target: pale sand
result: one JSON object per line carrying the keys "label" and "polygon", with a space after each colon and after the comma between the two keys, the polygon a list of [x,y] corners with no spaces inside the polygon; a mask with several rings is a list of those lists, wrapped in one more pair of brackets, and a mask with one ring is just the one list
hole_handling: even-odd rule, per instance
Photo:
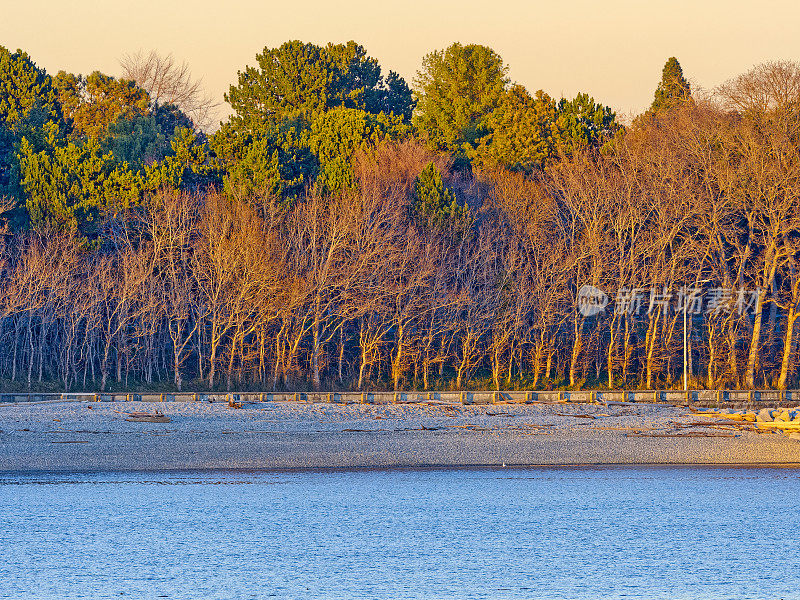
{"label": "pale sand", "polygon": [[[235,410],[223,404],[195,403],[105,403],[66,402],[50,404],[0,405],[0,471],[43,470],[261,469],[521,465],[649,464],[767,464],[800,465],[800,442],[775,433],[736,432],[736,437],[637,437],[634,430],[659,434],[698,432],[731,435],[728,431],[704,427],[682,428],[685,424],[704,420],[680,407],[646,404],[607,407],[583,404],[462,406],[449,407],[404,405],[379,406],[284,403],[250,404]],[[173,420],[166,424],[125,422],[126,412],[160,410]],[[608,414],[593,419],[556,414]]]}

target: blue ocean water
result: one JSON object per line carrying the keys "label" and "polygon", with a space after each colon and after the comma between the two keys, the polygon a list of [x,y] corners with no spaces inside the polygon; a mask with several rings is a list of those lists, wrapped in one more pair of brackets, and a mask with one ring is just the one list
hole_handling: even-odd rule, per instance
{"label": "blue ocean water", "polygon": [[800,470],[787,468],[673,467],[386,470],[267,472],[28,473],[0,474],[0,598],[27,599],[117,598],[228,599],[295,598],[575,599],[624,598],[669,599],[800,598]]}

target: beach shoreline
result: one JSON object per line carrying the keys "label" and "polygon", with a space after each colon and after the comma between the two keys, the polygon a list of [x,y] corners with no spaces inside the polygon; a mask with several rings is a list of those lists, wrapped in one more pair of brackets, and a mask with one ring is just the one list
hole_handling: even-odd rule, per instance
{"label": "beach shoreline", "polygon": [[[594,404],[500,405],[349,405],[290,403],[251,403],[235,410],[221,403],[70,402],[29,405],[0,405],[0,472],[43,471],[272,470],[318,469],[540,467],[618,465],[775,466],[800,466],[800,442],[781,434],[736,429],[725,421],[691,413],[686,407],[640,403],[612,406]],[[159,411],[170,419],[167,423],[127,422],[130,412],[154,413]]]}

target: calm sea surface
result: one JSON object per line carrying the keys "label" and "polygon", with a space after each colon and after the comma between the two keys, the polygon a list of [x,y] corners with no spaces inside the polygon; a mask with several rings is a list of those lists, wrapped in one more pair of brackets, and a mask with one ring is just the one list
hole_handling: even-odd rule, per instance
{"label": "calm sea surface", "polygon": [[184,473],[0,474],[0,598],[27,599],[117,598],[230,599],[269,598],[512,598],[573,599],[624,598],[668,599],[800,598],[800,470],[755,468],[593,468],[481,469],[301,472],[188,472]]}

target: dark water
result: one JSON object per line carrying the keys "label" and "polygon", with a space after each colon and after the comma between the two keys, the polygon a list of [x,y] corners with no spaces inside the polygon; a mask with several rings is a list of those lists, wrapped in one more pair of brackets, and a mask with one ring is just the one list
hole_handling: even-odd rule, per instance
{"label": "dark water", "polygon": [[740,468],[627,468],[482,469],[244,473],[238,472],[58,474],[0,474],[0,598],[173,598],[177,599],[320,598],[545,598],[630,598],[665,599],[800,598],[800,470]]}

